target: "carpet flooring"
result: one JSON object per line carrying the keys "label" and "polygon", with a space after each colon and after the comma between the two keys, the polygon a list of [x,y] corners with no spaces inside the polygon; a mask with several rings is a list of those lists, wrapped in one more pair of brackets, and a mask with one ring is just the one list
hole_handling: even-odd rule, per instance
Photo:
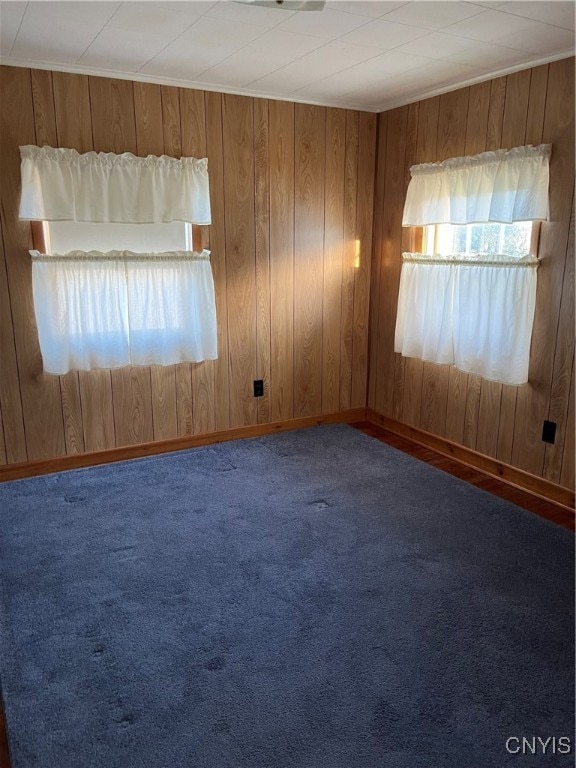
{"label": "carpet flooring", "polygon": [[505,749],[507,738],[573,737],[574,540],[569,532],[422,463],[345,425],[334,425],[227,443],[160,456],[14,482],[0,486],[0,671],[13,768],[502,768],[506,766],[574,766],[574,755],[558,754],[512,754]]}

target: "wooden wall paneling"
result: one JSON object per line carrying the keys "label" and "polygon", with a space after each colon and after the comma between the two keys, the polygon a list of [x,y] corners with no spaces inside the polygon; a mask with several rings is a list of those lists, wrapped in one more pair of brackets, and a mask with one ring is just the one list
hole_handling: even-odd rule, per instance
{"label": "wooden wall paneling", "polygon": [[214,378],[214,417],[216,430],[228,429],[229,425],[230,410],[229,397],[229,363],[227,311],[225,215],[224,194],[224,167],[222,143],[222,97],[220,93],[205,92],[205,117],[207,153],[209,165],[211,209],[212,223],[210,229],[211,262],[215,287],[218,330],[218,358],[213,362]]}
{"label": "wooden wall paneling", "polygon": [[[134,105],[134,95],[132,83],[128,81],[95,77],[90,77],[89,82],[93,137],[95,151],[122,153],[131,152],[135,154],[137,150]],[[111,377],[116,445],[126,445],[150,441],[153,437],[150,369],[141,367],[125,367],[111,370]]]}
{"label": "wooden wall paneling", "polygon": [[59,72],[52,73],[57,135],[60,146],[76,149],[80,154],[93,150],[93,139],[90,104],[89,81],[88,76]]}
{"label": "wooden wall paneling", "polygon": [[[154,155],[159,156],[165,154],[161,86],[149,83],[133,82],[136,132],[136,147],[138,156]],[[178,436],[175,366],[150,366],[150,373],[153,434],[155,440],[172,438]]]}
{"label": "wooden wall paneling", "polygon": [[293,392],[294,253],[294,175],[295,166],[294,143],[294,103],[280,101],[270,101],[269,108],[270,134],[270,283],[271,313],[271,363],[270,408],[272,421],[293,418]]}
{"label": "wooden wall paneling", "polygon": [[389,112],[387,137],[383,215],[384,219],[380,274],[380,321],[377,356],[378,364],[375,401],[377,410],[384,415],[391,416],[393,411],[394,380],[394,338],[398,291],[401,267],[401,221],[404,202],[402,198],[405,184],[405,157],[407,130],[408,107],[400,107]]}
{"label": "wooden wall paneling", "polygon": [[295,202],[294,209],[295,233],[294,290],[294,417],[301,417],[315,415],[321,413],[322,383],[322,307],[324,244],[324,177],[326,108],[296,103],[295,110]]}
{"label": "wooden wall paneling", "polygon": [[544,444],[541,440],[542,422],[548,415],[554,365],[555,346],[552,340],[556,338],[560,311],[574,183],[574,59],[565,59],[550,64],[543,135],[543,141],[553,145],[550,167],[550,221],[542,223],[540,236],[538,282],[535,317],[531,348],[529,382],[519,390],[517,399],[515,436],[512,455],[513,464],[536,475],[542,474],[544,459]]}
{"label": "wooden wall paneling", "polygon": [[[463,438],[467,391],[468,375],[451,366],[434,366],[434,378],[439,383],[438,400],[434,407],[435,413],[435,423],[439,430],[438,434],[443,434],[449,439],[461,443]],[[452,157],[465,155],[466,131],[470,92],[467,87],[441,97],[439,123],[437,141],[437,155],[439,161]],[[441,421],[442,406],[444,406],[444,425]],[[425,374],[423,383],[425,388],[428,380]]]}
{"label": "wooden wall paneling", "polygon": [[256,334],[256,378],[262,378],[264,382],[264,396],[257,399],[257,411],[258,423],[266,423],[270,421],[270,351],[271,347],[270,328],[271,309],[270,304],[270,170],[269,147],[269,101],[262,99],[254,99],[254,164],[255,176],[254,180],[255,198],[254,218],[255,222],[256,290],[256,309],[257,313]]}
{"label": "wooden wall paneling", "polygon": [[[179,158],[183,155],[179,89],[171,86],[161,86],[161,105],[164,151],[167,155]],[[180,363],[174,366],[174,376],[175,380],[177,432],[179,436],[194,434],[194,404],[192,382],[192,363]]]}
{"label": "wooden wall paneling", "polygon": [[382,231],[384,215],[384,191],[387,129],[388,119],[387,113],[378,114],[376,158],[374,189],[373,244],[373,253],[371,267],[371,279],[369,333],[369,367],[368,404],[369,408],[375,408],[376,386],[378,363],[377,359],[380,301],[380,269],[382,245]]}
{"label": "wooden wall paneling", "polygon": [[35,127],[36,141],[37,146],[57,146],[55,111],[53,90],[52,83],[52,73],[47,70],[41,70],[31,69],[31,84]]}
{"label": "wooden wall paneling", "polygon": [[359,153],[359,112],[346,110],[345,186],[344,191],[344,241],[342,267],[342,300],[341,323],[340,380],[340,409],[350,408],[352,393],[354,298],[354,267],[356,255],[355,241],[356,235],[358,157]]}
{"label": "wooden wall paneling", "polygon": [[[495,457],[497,452],[498,430],[496,426],[499,422],[502,388],[501,384],[482,379],[481,383],[476,442],[476,450],[487,455]],[[487,129],[486,150],[494,150],[502,147],[502,131],[506,98],[507,77],[501,77],[491,81],[491,93]]]}
{"label": "wooden wall paneling", "polygon": [[325,166],[326,170],[325,181],[324,217],[325,223],[323,291],[322,307],[323,311],[322,390],[322,412],[327,413],[338,411],[340,400],[340,357],[342,297],[342,261],[344,245],[344,193],[346,130],[346,112],[338,109],[327,109],[326,116]]}
{"label": "wooden wall paneling", "polygon": [[[207,138],[205,92],[201,90],[182,88],[179,91],[182,155],[187,156],[193,156],[199,158],[207,157]],[[199,243],[202,248],[210,249],[210,227],[204,226],[199,226]]]}
{"label": "wooden wall paneling", "polygon": [[[404,186],[402,192],[402,207],[405,202],[407,190],[410,179],[410,167],[414,165],[417,152],[419,102],[408,105],[408,113],[406,135]],[[402,416],[404,389],[405,367],[407,358],[398,353],[394,353],[394,380],[392,400],[392,414],[395,419],[401,420]],[[414,229],[410,227],[401,227],[400,270],[402,269],[402,253],[413,250]],[[398,295],[391,297],[397,312],[398,300]]]}
{"label": "wooden wall paneling", "polygon": [[[353,354],[351,408],[366,406],[367,401],[370,289],[372,249],[372,227],[374,203],[374,184],[375,150],[377,118],[373,114],[362,112],[359,116],[359,145],[356,218],[354,286]],[[413,106],[409,111],[409,115],[415,111]]]}
{"label": "wooden wall paneling", "polygon": [[[417,147],[415,163],[431,162],[435,161],[440,101],[439,96],[419,102],[417,138]],[[419,426],[422,400],[422,385],[424,364],[421,360],[413,358],[406,358],[404,365],[404,390],[402,408],[402,418],[408,425]]]}
{"label": "wooden wall paneling", "polygon": [[0,151],[2,158],[2,184],[0,190],[0,207],[4,247],[10,294],[13,326],[27,448],[28,460],[64,455],[66,451],[62,413],[62,403],[59,378],[44,374],[36,330],[31,289],[31,261],[27,251],[32,247],[30,223],[17,220],[20,194],[20,161],[19,146],[36,143],[30,69],[1,66],[0,71],[0,84],[3,96],[0,123]]}
{"label": "wooden wall paneling", "polygon": [[254,133],[252,100],[246,97],[224,94],[223,99],[223,153],[226,172],[224,180],[227,286],[230,397],[230,427],[237,427],[257,423],[257,409],[256,400],[253,396],[253,383],[256,366],[256,305],[255,260],[254,193],[254,158],[253,151]]}
{"label": "wooden wall paneling", "polygon": [[4,465],[7,464],[7,458],[5,442],[4,433],[3,420],[2,415],[1,400],[0,402],[0,465]]}
{"label": "wooden wall paneling", "polygon": [[[182,155],[203,158],[207,156],[205,103],[203,91],[187,89],[179,89],[179,98],[181,133],[181,149]],[[214,361],[208,360],[191,364],[191,377],[194,429],[194,433],[202,433],[214,431],[215,427],[214,405],[215,401],[215,380]],[[199,231],[199,247],[210,249],[210,228],[206,226],[196,227]]]}
{"label": "wooden wall paneling", "polygon": [[575,445],[576,441],[575,428],[576,423],[575,406],[575,394],[574,390],[575,378],[575,371],[573,366],[570,390],[568,401],[569,405],[568,412],[561,472],[560,479],[560,484],[569,488],[574,489],[575,485]]}
{"label": "wooden wall paneling", "polygon": [[547,64],[533,68],[531,72],[530,90],[526,125],[525,144],[539,145],[542,141],[545,112],[549,69],[549,65]]}
{"label": "wooden wall paneling", "polygon": [[555,444],[545,444],[544,470],[542,476],[558,484],[561,478],[568,414],[570,405],[569,400],[574,357],[575,300],[574,293],[575,284],[574,263],[575,246],[574,231],[574,200],[573,198],[566,255],[565,268],[562,283],[562,292],[551,388],[549,410],[547,418],[557,424]]}
{"label": "wooden wall paneling", "polygon": [[[520,72],[509,75],[507,79],[506,100],[503,124],[502,139],[502,146],[507,149],[525,144],[529,100],[531,80],[531,70],[525,70]],[[511,460],[515,421],[516,402],[518,387],[503,384],[502,389],[498,428],[497,457],[508,464]]]}
{"label": "wooden wall paneling", "polygon": [[[465,151],[466,155],[478,154],[484,151],[486,147],[487,129],[490,101],[491,85],[489,81],[470,86],[469,104],[466,130]],[[478,416],[480,404],[481,386],[482,380],[480,376],[468,374],[466,400],[462,441],[463,445],[472,448],[476,446],[477,436]]]}
{"label": "wooden wall paneling", "polygon": [[2,371],[0,378],[0,407],[2,411],[3,433],[5,460],[8,464],[26,461],[27,457],[25,433],[22,410],[21,394],[13,328],[11,302],[9,290],[1,218],[0,221],[0,359]]}
{"label": "wooden wall paneling", "polygon": [[[58,145],[62,147],[73,148],[82,153],[94,150],[93,142],[89,84],[88,76],[56,72],[52,75]],[[115,431],[110,370],[94,370],[92,371],[79,371],[78,375],[84,447],[86,451],[94,451],[115,447]],[[74,119],[70,120],[70,115],[74,115]]]}
{"label": "wooden wall paneling", "polygon": [[[66,146],[59,143],[56,123],[52,73],[45,70],[31,70],[31,77],[36,135],[36,142],[38,146],[48,145],[53,147]],[[79,379],[77,371],[71,371],[66,374],[59,376],[62,404],[62,411],[66,449],[67,453],[83,453],[85,449]]]}

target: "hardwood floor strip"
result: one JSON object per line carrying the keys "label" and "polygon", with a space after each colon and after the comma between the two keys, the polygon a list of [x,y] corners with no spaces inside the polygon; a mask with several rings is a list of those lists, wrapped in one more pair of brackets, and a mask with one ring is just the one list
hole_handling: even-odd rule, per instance
{"label": "hardwood floor strip", "polygon": [[310,416],[263,424],[255,424],[198,435],[192,435],[161,441],[154,441],[133,445],[129,445],[92,453],[78,454],[30,462],[0,466],[0,482],[13,480],[85,467],[98,465],[176,451],[238,439],[256,437],[279,432],[305,428],[324,424],[347,423],[366,419],[366,408],[357,408],[325,415]]}
{"label": "hardwood floor strip", "polygon": [[367,409],[367,419],[377,427],[383,428],[395,434],[420,444],[444,456],[483,473],[501,482],[558,506],[568,512],[574,521],[574,507],[575,501],[574,492],[569,489],[482,454],[420,429],[398,422],[371,409]]}

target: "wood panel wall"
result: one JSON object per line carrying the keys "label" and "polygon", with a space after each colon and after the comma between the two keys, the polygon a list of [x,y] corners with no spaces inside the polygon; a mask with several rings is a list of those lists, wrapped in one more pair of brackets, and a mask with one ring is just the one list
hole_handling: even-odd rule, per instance
{"label": "wood panel wall", "polygon": [[[371,300],[369,406],[386,415],[563,485],[574,489],[574,59],[567,59],[482,83],[380,114],[378,139]],[[538,288],[528,384],[518,387],[501,385],[439,365],[401,357],[393,352],[393,345],[402,250],[409,249],[400,223],[410,165],[465,154],[542,142],[553,144],[550,168],[550,221],[542,224],[539,247]],[[557,422],[556,442],[552,445],[541,442],[543,420]]]}
{"label": "wood panel wall", "polygon": [[[0,463],[15,463],[304,416],[321,415],[366,404],[373,200],[377,115],[111,79],[3,66],[0,73],[2,183],[0,191]],[[211,249],[217,301],[219,356],[216,361],[167,367],[134,367],[51,376],[43,373],[33,310],[29,249],[32,244],[30,225],[17,220],[20,191],[18,146],[32,144],[100,151],[208,156],[213,224],[202,232],[203,245]],[[253,398],[253,379],[264,378],[265,397]]]}

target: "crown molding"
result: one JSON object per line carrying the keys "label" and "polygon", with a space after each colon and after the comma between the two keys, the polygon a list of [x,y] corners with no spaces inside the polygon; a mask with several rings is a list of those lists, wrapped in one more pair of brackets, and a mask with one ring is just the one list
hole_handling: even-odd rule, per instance
{"label": "crown molding", "polygon": [[294,94],[282,95],[271,93],[264,93],[244,88],[221,86],[204,82],[157,76],[135,72],[126,72],[73,65],[61,65],[56,63],[13,58],[0,56],[0,65],[37,69],[141,82],[236,95],[272,100],[354,110],[371,113],[380,113],[500,77],[574,56],[573,49],[508,67],[487,71],[475,77],[434,89],[430,89],[406,97],[387,100],[376,106],[368,106],[349,101],[302,98]]}

